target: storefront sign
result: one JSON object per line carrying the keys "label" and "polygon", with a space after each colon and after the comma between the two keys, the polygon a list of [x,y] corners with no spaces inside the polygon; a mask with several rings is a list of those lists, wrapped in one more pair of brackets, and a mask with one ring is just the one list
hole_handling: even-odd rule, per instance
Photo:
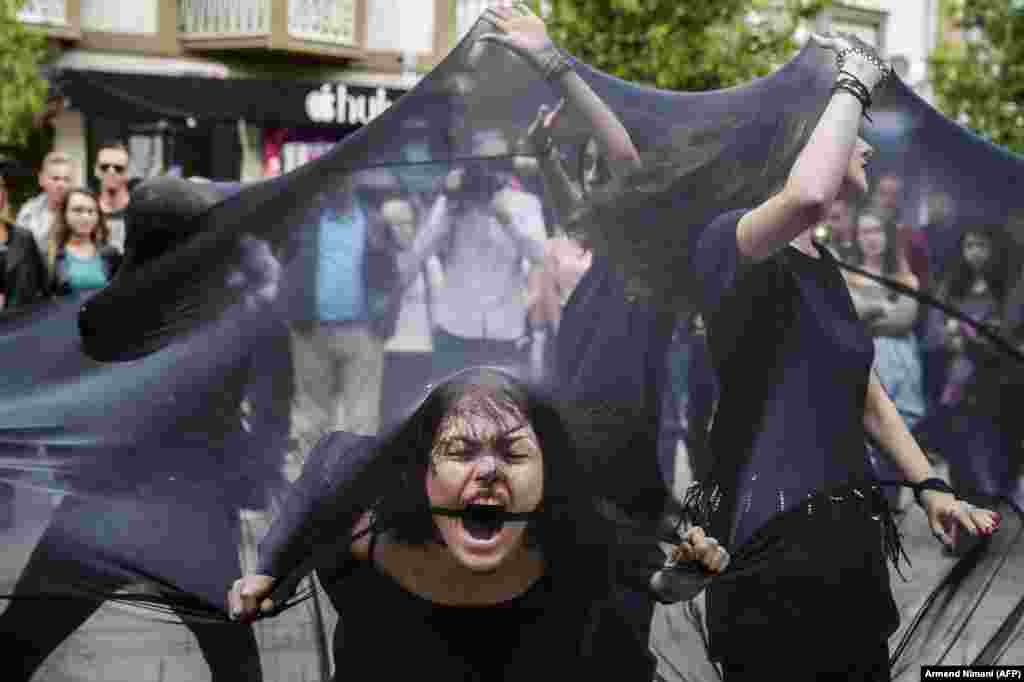
{"label": "storefront sign", "polygon": [[306,96],[305,105],[306,112],[312,122],[321,124],[360,125],[368,123],[388,109],[393,103],[385,87],[374,90],[367,88],[353,88],[339,83],[337,84],[324,84],[318,89],[312,91]]}

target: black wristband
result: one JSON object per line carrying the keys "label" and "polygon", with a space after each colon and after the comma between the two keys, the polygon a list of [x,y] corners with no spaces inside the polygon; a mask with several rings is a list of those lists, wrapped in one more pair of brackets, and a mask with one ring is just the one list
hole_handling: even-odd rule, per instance
{"label": "black wristband", "polygon": [[835,83],[832,89],[833,94],[840,91],[846,92],[850,94],[860,101],[862,108],[862,114],[867,120],[873,121],[868,113],[872,103],[871,97],[864,85],[857,80],[852,78],[841,78]]}
{"label": "black wristband", "polygon": [[936,477],[932,477],[919,482],[913,485],[915,498],[919,506],[924,506],[922,501],[921,494],[926,490],[934,490],[955,495],[954,489],[942,479]]}
{"label": "black wristband", "polygon": [[866,86],[860,80],[855,77],[847,75],[841,75],[836,82],[837,86],[841,85],[846,88],[851,88],[858,93],[858,99],[860,99],[867,110],[872,104],[872,100],[870,92]]}

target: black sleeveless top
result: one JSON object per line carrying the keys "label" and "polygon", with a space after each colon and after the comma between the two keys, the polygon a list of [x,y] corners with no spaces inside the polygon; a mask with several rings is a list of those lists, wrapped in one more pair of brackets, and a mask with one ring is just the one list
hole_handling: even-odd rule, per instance
{"label": "black sleeveless top", "polygon": [[411,680],[416,679],[436,679],[448,682],[478,680],[549,680],[557,670],[570,668],[578,672],[588,665],[579,660],[587,616],[556,597],[549,574],[545,574],[519,597],[491,606],[452,606],[439,604],[409,591],[381,570],[373,560],[377,535],[372,536],[369,561],[350,560],[334,577],[320,572],[321,580],[340,617],[334,638],[335,679]]}

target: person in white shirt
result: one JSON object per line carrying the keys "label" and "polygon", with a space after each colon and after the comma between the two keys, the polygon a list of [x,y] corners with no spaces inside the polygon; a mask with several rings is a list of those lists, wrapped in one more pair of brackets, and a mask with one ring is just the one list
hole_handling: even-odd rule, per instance
{"label": "person in white shirt", "polygon": [[70,156],[61,152],[52,151],[45,156],[38,176],[39,186],[43,191],[25,203],[18,212],[15,223],[21,227],[28,229],[32,234],[40,253],[46,252],[50,230],[55,218],[59,213],[59,208],[72,184],[72,177],[74,169],[74,163]]}
{"label": "person in white shirt", "polygon": [[470,365],[500,365],[521,368],[525,360],[523,352],[527,312],[527,276],[531,265],[541,265],[545,257],[546,233],[541,202],[535,195],[522,190],[514,173],[507,140],[500,130],[479,131],[473,138],[473,157],[484,160],[451,172],[446,182],[446,191],[440,194],[430,209],[425,226],[417,235],[412,248],[401,260],[401,270],[413,278],[430,256],[439,255],[444,267],[444,286],[439,289],[434,309],[434,354],[435,376],[449,374]]}

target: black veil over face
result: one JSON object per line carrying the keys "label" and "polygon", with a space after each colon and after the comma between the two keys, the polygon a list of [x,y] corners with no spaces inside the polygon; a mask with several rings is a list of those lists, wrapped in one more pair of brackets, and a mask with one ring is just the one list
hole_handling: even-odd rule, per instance
{"label": "black veil over face", "polygon": [[[532,334],[528,307],[554,226],[553,199],[531,165],[521,162],[534,152],[520,142],[541,105],[553,107],[561,95],[524,62],[494,44],[470,65],[469,46],[490,27],[483,22],[433,71],[382,115],[334,150],[286,175],[246,186],[227,198],[209,188],[187,196],[204,197],[166,217],[150,203],[182,189],[174,183],[149,185],[132,201],[148,222],[146,241],[129,224],[127,264],[110,286],[83,303],[64,300],[0,318],[0,357],[7,358],[0,384],[0,483],[9,525],[1,531],[0,593],[9,604],[44,602],[56,620],[70,598],[115,599],[48,662],[73,676],[75,647],[89,647],[104,679],[119,679],[116,661],[169,657],[165,646],[152,653],[121,634],[127,627],[186,645],[192,635],[168,622],[227,622],[223,600],[231,579],[256,568],[255,548],[321,434],[336,431],[388,435],[426,394],[428,386],[466,366],[502,365],[543,380],[557,373],[551,367],[581,358],[551,357],[555,347]],[[716,93],[669,93],[621,81],[579,64],[577,70],[627,127],[643,159],[643,168],[589,191],[589,203],[568,227],[623,276],[629,303],[682,314],[691,310],[690,248],[701,229],[720,212],[755,205],[779,188],[829,98],[834,56],[811,46],[767,78]],[[871,196],[881,175],[896,175],[902,181],[898,220],[927,239],[929,284],[921,290],[920,343],[950,318],[977,332],[1000,337],[973,357],[977,377],[1001,377],[984,414],[1008,447],[993,456],[999,462],[1020,462],[1020,435],[1006,406],[1020,393],[1023,290],[1016,255],[1024,242],[1024,197],[1017,186],[1024,160],[973,135],[938,113],[899,80],[878,96],[863,135],[875,147]],[[917,509],[900,518],[909,582],[893,576],[903,620],[894,673],[916,678],[918,665],[1024,660],[1019,582],[1024,565],[1020,512],[998,496],[1011,491],[1017,463],[995,467],[1003,485],[994,501],[1004,528],[962,556],[943,556]],[[623,397],[631,394],[603,388],[569,422],[584,457],[605,486],[596,495],[620,503],[623,498],[680,495],[675,487],[630,489],[628,469],[657,455],[634,450],[627,431],[657,429],[657,419]],[[313,678],[327,667],[323,635],[335,617],[324,607],[312,582],[301,592],[312,598],[256,626],[267,679],[285,678],[302,669]],[[973,224],[996,226],[1007,255],[1009,295],[979,323],[962,302],[942,298],[941,282],[956,261],[960,235]],[[653,645],[667,679],[710,679],[699,604],[666,607],[657,614]],[[592,133],[578,114],[565,108],[554,137],[574,176]],[[360,465],[342,469],[355,502],[374,499],[373,479],[362,480]],[[930,428],[928,448],[954,461],[948,429]],[[941,421],[961,419],[954,406],[940,404]],[[505,149],[474,144],[483,138],[504,137]],[[204,674],[202,656],[190,653],[195,678]]]}

